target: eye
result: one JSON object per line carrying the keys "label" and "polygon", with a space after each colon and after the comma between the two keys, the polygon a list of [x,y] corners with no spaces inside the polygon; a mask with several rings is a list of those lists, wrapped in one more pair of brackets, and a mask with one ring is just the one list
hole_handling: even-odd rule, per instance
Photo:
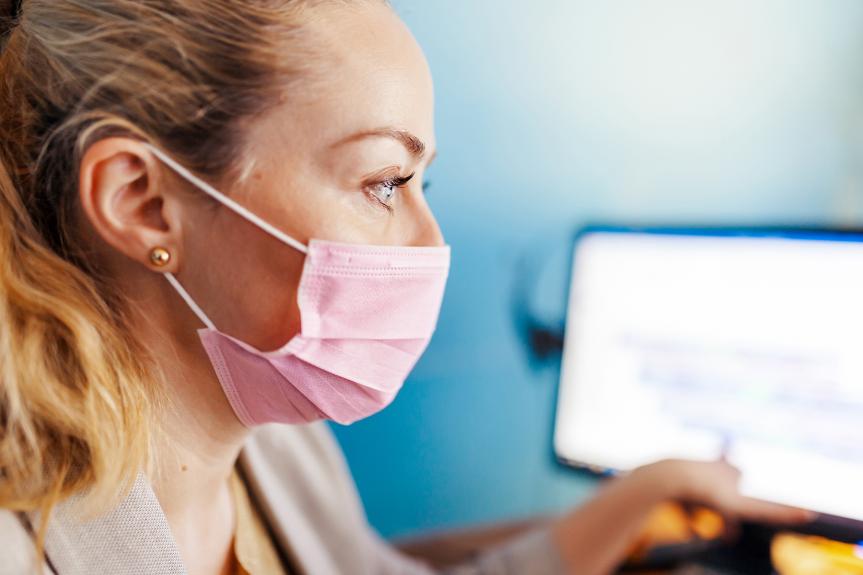
{"label": "eye", "polygon": [[415,174],[411,174],[406,177],[391,178],[378,183],[369,185],[366,189],[371,197],[388,209],[392,210],[392,207],[399,190],[405,186],[408,182],[412,180]]}
{"label": "eye", "polygon": [[390,182],[384,182],[371,187],[370,190],[377,200],[389,205],[391,203],[397,192],[398,186]]}

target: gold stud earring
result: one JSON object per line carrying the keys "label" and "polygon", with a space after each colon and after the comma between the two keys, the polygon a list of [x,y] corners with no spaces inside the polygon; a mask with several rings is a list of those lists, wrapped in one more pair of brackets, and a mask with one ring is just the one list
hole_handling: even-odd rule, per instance
{"label": "gold stud earring", "polygon": [[150,255],[150,260],[152,264],[158,267],[162,267],[166,265],[170,262],[171,256],[170,252],[166,249],[161,247],[156,247],[151,250]]}

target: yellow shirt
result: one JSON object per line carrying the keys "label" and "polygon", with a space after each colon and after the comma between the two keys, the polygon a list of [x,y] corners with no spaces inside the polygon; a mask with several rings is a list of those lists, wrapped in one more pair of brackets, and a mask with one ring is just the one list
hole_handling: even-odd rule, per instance
{"label": "yellow shirt", "polygon": [[233,546],[234,563],[232,571],[232,575],[288,575],[293,572],[289,567],[282,564],[278,553],[264,522],[250,498],[244,483],[235,468],[230,479],[232,496],[235,502],[236,514],[236,527]]}

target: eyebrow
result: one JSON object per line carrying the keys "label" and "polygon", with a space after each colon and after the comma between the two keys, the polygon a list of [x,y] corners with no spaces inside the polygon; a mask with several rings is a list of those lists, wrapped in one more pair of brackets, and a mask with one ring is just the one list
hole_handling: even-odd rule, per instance
{"label": "eyebrow", "polygon": [[391,128],[382,128],[360,132],[352,135],[335,143],[332,147],[336,147],[368,138],[377,137],[391,138],[402,143],[407,150],[415,159],[420,160],[425,156],[426,146],[424,142],[409,132],[409,131]]}

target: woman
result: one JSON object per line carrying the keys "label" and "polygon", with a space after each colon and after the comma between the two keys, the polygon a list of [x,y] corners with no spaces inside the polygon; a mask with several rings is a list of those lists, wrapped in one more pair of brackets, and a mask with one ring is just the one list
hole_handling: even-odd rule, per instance
{"label": "woman", "polygon": [[[382,0],[28,0],[5,5],[0,62],[0,374],[3,433],[0,443],[0,544],[4,573],[291,573],[428,573],[429,569],[393,550],[368,527],[347,469],[322,420],[353,422],[388,405],[434,331],[450,254],[422,192],[423,174],[435,155],[432,83],[422,51],[392,10]],[[801,511],[750,501],[736,493],[736,472],[725,464],[670,461],[644,467],[608,486],[591,503],[485,553],[459,573],[604,573],[622,559],[649,510],[660,501],[675,497],[711,505],[728,514],[785,522],[806,519]]]}

